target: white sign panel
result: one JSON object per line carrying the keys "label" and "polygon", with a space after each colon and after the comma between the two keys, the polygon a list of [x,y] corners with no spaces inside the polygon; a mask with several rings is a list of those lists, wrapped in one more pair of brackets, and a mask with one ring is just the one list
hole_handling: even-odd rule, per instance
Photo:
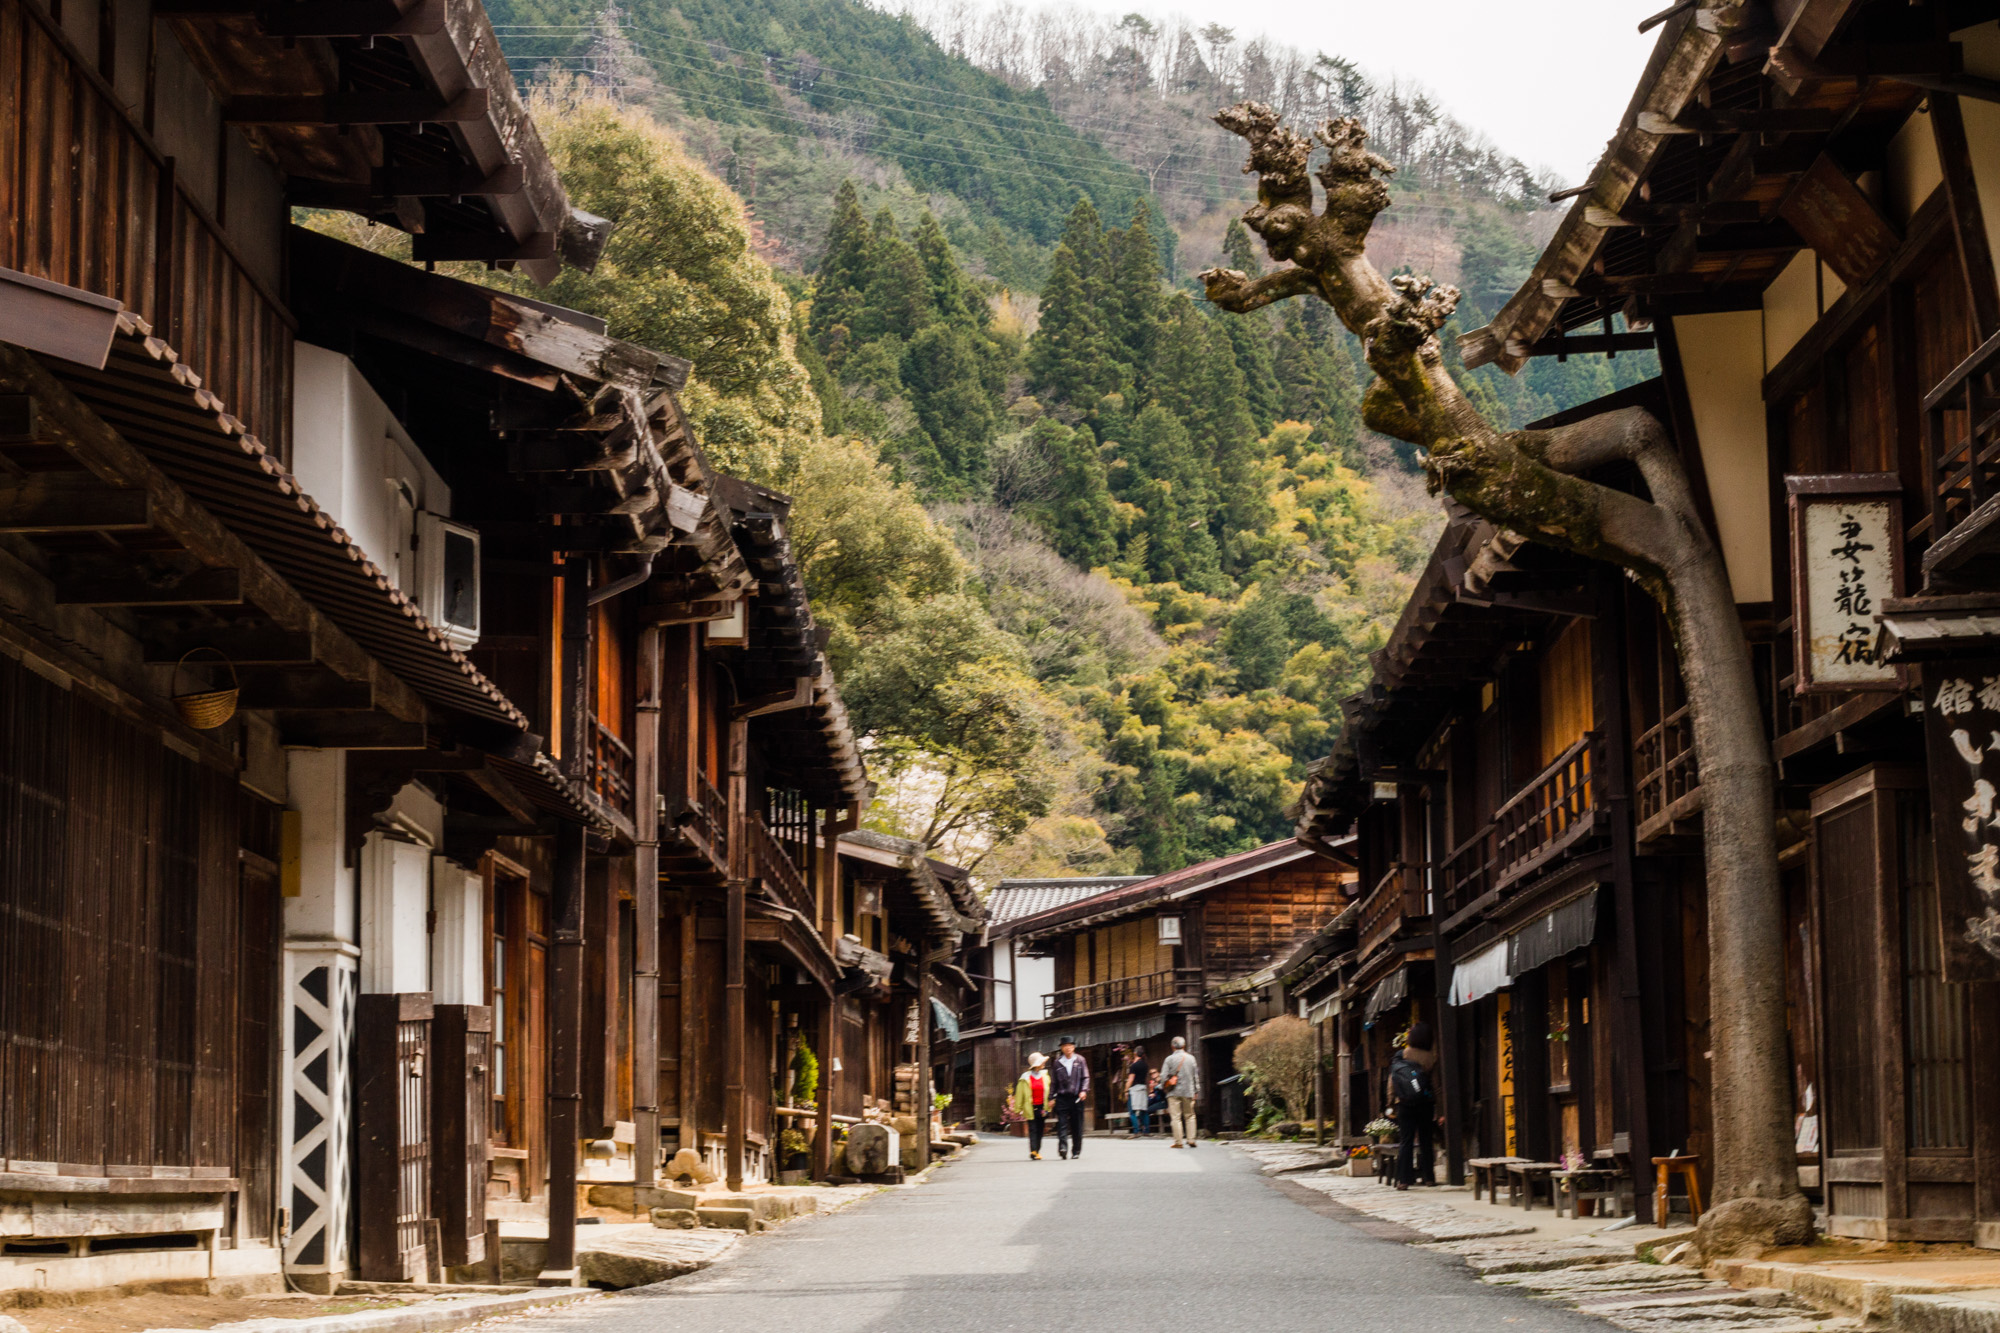
{"label": "white sign panel", "polygon": [[1885,601],[1900,595],[1900,549],[1903,538],[1896,478],[1870,474],[1787,478],[1791,504],[1796,684],[1799,692],[1902,688],[1902,671],[1878,658],[1879,618]]}

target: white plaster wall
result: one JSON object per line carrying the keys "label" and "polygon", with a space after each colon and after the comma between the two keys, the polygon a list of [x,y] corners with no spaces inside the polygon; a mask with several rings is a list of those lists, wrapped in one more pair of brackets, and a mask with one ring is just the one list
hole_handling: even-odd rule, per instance
{"label": "white plaster wall", "polygon": [[415,571],[403,568],[410,554],[397,507],[397,483],[409,493],[415,508],[443,515],[450,514],[450,493],[383,401],[346,356],[301,341],[295,348],[295,374],[293,471],[306,491],[400,587],[409,588]]}
{"label": "white plaster wall", "polygon": [[361,936],[360,985],[363,994],[429,992],[431,979],[427,917],[430,904],[430,849],[377,832],[367,835],[361,854]]}
{"label": "white plaster wall", "polygon": [[1014,989],[1017,1021],[1041,1020],[1045,1011],[1045,998],[1055,992],[1055,960],[1051,958],[1040,958],[1017,956],[1014,961],[1016,974]]}
{"label": "white plaster wall", "polygon": [[299,893],[284,902],[285,938],[356,944],[357,902],[354,870],[345,864],[343,841],[346,810],[346,752],[326,750],[293,750],[287,752],[289,807],[299,813],[300,847]]}
{"label": "white plaster wall", "polygon": [[1916,211],[1943,181],[1933,132],[1927,115],[1913,114],[1892,140],[1887,155],[1884,205],[1888,220],[1899,228],[1906,228]]}
{"label": "white plaster wall", "polygon": [[1759,342],[1767,334],[1767,316],[1754,311],[1676,317],[1674,322],[1704,470],[1735,598],[1740,603],[1768,602],[1772,595],[1768,462]]}
{"label": "white plaster wall", "polygon": [[486,946],[482,878],[442,856],[433,858],[431,873],[437,923],[431,937],[432,950],[431,987],[437,1004],[484,1005],[484,951]]}

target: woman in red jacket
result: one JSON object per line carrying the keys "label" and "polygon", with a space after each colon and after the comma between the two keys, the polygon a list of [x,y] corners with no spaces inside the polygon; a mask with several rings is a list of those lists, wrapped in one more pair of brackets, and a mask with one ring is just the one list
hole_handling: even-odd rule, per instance
{"label": "woman in red jacket", "polygon": [[1014,1109],[1019,1116],[1027,1122],[1031,1160],[1041,1160],[1041,1149],[1046,1129],[1046,1115],[1054,1100],[1053,1085],[1046,1067],[1047,1059],[1041,1052],[1029,1055],[1028,1068],[1017,1082],[1013,1095]]}

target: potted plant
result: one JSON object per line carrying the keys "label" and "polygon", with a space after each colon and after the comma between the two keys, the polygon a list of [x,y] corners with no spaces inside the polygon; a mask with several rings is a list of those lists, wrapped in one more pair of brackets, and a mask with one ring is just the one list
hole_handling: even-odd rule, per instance
{"label": "potted plant", "polygon": [[1375,1164],[1371,1149],[1366,1145],[1357,1145],[1349,1150],[1346,1163],[1346,1174],[1351,1177],[1364,1178],[1372,1177],[1375,1173]]}
{"label": "potted plant", "polygon": [[783,1130],[779,1137],[780,1183],[789,1185],[803,1183],[810,1173],[810,1143],[803,1130],[794,1127]]}

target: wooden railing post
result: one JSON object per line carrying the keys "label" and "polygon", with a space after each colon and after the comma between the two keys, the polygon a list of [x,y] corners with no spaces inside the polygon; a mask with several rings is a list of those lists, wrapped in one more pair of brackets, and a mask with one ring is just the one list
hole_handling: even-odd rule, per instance
{"label": "wooden railing post", "polygon": [[731,717],[728,733],[728,772],[729,864],[726,913],[725,1016],[724,1068],[725,1088],[726,1178],[732,1192],[743,1189],[748,1104],[745,1080],[747,1033],[746,988],[746,897],[749,874],[747,756],[748,717]]}
{"label": "wooden railing post", "polygon": [[658,790],[664,629],[651,625],[640,632],[635,663],[636,684],[633,810],[636,837],[634,902],[632,1098],[635,1122],[634,1183],[649,1186],[655,1178],[660,1146],[658,1088],[660,1062],[658,1022],[660,967],[659,949]]}

